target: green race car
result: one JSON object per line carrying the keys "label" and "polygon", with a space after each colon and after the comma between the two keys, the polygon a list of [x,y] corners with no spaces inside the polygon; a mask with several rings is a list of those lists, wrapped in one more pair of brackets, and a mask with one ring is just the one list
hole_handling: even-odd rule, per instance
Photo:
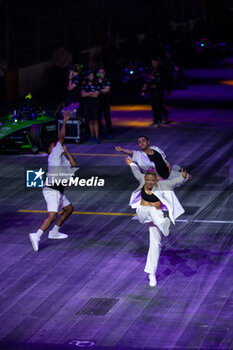
{"label": "green race car", "polygon": [[22,107],[17,113],[15,112],[4,117],[0,117],[0,152],[4,152],[8,151],[15,152],[19,152],[28,150],[33,153],[42,150],[47,143],[57,138],[57,122],[56,117],[50,116],[33,102],[31,100],[31,96],[29,93],[25,98],[28,100],[27,105]]}

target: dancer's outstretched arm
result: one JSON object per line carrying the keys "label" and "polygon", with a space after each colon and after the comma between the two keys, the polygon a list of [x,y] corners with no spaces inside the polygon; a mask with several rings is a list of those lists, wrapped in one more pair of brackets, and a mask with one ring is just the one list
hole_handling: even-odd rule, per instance
{"label": "dancer's outstretched arm", "polygon": [[180,186],[187,181],[188,181],[189,177],[189,173],[188,175],[187,170],[183,170],[183,168],[182,167],[180,175],[170,180],[169,179],[165,180],[160,180],[160,185],[168,190],[171,190],[175,188]]}
{"label": "dancer's outstretched arm", "polygon": [[130,165],[131,171],[132,169],[132,172],[136,179],[139,181],[140,185],[144,185],[145,181],[145,174],[141,173],[141,172],[137,164],[133,162],[131,158],[127,157],[126,159],[125,157],[126,164]]}
{"label": "dancer's outstretched arm", "polygon": [[62,125],[59,136],[59,141],[62,146],[64,143],[66,132],[66,121],[70,119],[70,115],[69,112],[66,112],[64,116]]}
{"label": "dancer's outstretched arm", "polygon": [[134,155],[133,154],[133,151],[128,149],[125,149],[120,146],[116,146],[115,149],[117,152],[122,152],[130,156]]}

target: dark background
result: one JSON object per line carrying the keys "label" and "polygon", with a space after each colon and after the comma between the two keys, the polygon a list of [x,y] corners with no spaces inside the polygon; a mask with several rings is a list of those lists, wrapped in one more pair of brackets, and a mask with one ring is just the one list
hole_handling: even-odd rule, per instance
{"label": "dark background", "polygon": [[[4,59],[7,64],[4,80],[1,84],[5,91],[1,100],[12,101],[23,96],[20,92],[20,69],[43,62],[52,61],[52,53],[62,46],[71,56],[72,63],[82,63],[85,71],[103,66],[109,74],[113,92],[120,74],[129,63],[138,61],[143,65],[148,65],[153,54],[161,54],[156,48],[161,44],[170,45],[175,53],[175,63],[183,67],[195,64],[191,50],[187,53],[190,43],[205,37],[214,42],[224,41],[229,49],[232,45],[233,19],[233,0],[87,0],[83,1],[77,0],[0,0],[0,57]],[[50,92],[50,96],[59,96],[58,101],[62,101],[65,94],[68,65],[63,69],[51,65],[43,71],[43,93],[47,88]],[[194,30],[189,32],[188,24],[191,19]],[[100,48],[91,57],[90,48]],[[35,93],[31,87],[28,91]],[[143,39],[139,39],[140,34]]]}
{"label": "dark background", "polygon": [[206,35],[228,41],[232,41],[233,23],[233,0],[104,0],[87,0],[83,1],[77,0],[39,0],[0,0],[1,29],[0,46],[2,54],[8,62],[9,69],[14,69],[50,59],[53,50],[56,46],[61,45],[74,55],[74,60],[79,58],[83,50],[103,44],[108,34],[117,35],[122,39],[137,34],[144,33],[151,35],[157,30],[163,30],[169,20],[174,20],[178,26],[178,35],[182,36],[185,22],[190,18],[195,19],[197,30],[202,35]]}

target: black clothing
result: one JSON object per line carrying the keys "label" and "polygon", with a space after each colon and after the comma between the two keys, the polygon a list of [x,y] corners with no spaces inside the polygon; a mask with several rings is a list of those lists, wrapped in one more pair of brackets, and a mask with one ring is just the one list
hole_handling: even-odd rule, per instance
{"label": "black clothing", "polygon": [[144,185],[141,191],[141,198],[148,202],[156,202],[160,201],[159,198],[152,193],[151,195],[147,194],[145,190]]}
{"label": "black clothing", "polygon": [[111,85],[110,81],[106,78],[105,77],[101,83],[98,79],[98,83],[100,87],[100,90],[105,89],[107,87],[111,86]]}
{"label": "black clothing", "polygon": [[81,91],[83,80],[83,74],[81,73],[75,76],[71,79],[73,84],[77,85],[76,86],[73,90],[68,91],[68,93],[66,103],[69,104],[77,102],[80,102],[81,98]]}
{"label": "black clothing", "polygon": [[[84,97],[84,115],[89,121],[92,120],[98,120],[99,103],[99,99],[97,98],[88,97]],[[100,85],[96,82],[94,82],[90,84],[87,81],[86,83],[82,85],[82,90],[84,90],[86,92],[93,92],[100,91]]]}
{"label": "black clothing", "polygon": [[[100,93],[99,100],[99,114],[98,118],[99,124],[99,132],[101,135],[102,127],[102,112],[103,114],[105,119],[106,127],[107,134],[110,135],[112,134],[112,128],[110,112],[110,93]],[[100,90],[101,90],[111,85],[108,79],[104,78],[102,82],[98,81],[98,82],[100,86]]]}
{"label": "black clothing", "polygon": [[[162,116],[161,101],[163,98],[164,92],[159,89],[155,88],[157,89],[151,89],[151,102],[153,117],[153,123],[158,124],[162,122]],[[167,113],[168,115],[168,112]]]}
{"label": "black clothing", "polygon": [[158,152],[154,150],[153,149],[154,154],[151,155],[147,154],[148,158],[155,164],[156,172],[157,170],[158,175],[164,179],[167,179],[169,176],[169,170],[165,162],[162,157],[162,155]]}
{"label": "black clothing", "polygon": [[98,98],[92,98],[86,97],[84,101],[84,116],[87,117],[88,121],[93,120],[93,121],[98,120],[98,116],[99,104]]}
{"label": "black clothing", "polygon": [[[159,66],[156,70],[153,66],[150,71],[150,76],[152,77],[147,77],[146,83],[148,84],[148,88],[152,90],[153,89],[167,90],[171,90],[171,78],[169,73],[167,69],[162,66]],[[152,86],[155,85],[157,86]]]}
{"label": "black clothing", "polygon": [[89,85],[88,81],[87,81],[83,83],[82,86],[81,90],[84,90],[86,92],[91,92],[100,91],[100,84],[96,81],[95,81],[90,84]]}
{"label": "black clothing", "polygon": [[171,91],[171,80],[168,72],[164,67],[160,66],[156,69],[152,67],[150,72],[150,76],[146,76],[145,83],[147,84],[147,88],[149,91],[151,95],[151,103],[153,115],[153,122],[157,124],[161,122],[162,120],[162,114],[164,115],[165,119],[166,122],[168,117],[168,112],[166,108],[164,107],[163,102],[164,93],[166,89]]}

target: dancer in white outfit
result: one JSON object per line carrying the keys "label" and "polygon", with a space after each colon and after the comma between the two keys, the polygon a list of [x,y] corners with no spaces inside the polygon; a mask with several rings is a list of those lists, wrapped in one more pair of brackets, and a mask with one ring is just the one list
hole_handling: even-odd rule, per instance
{"label": "dancer in white outfit", "polygon": [[[48,178],[46,182],[46,185],[43,189],[43,195],[47,203],[48,217],[44,221],[40,228],[37,232],[29,234],[29,238],[33,247],[34,251],[38,251],[40,239],[45,230],[47,230],[57,219],[58,212],[62,209],[63,211],[53,229],[49,231],[48,239],[64,239],[68,237],[68,235],[60,232],[59,230],[61,226],[73,212],[73,207],[69,201],[63,193],[64,191],[64,186],[56,184],[52,185],[52,176],[49,174],[56,173],[61,174],[69,179],[72,174],[78,169],[74,167],[77,165],[76,161],[67,149],[64,143],[66,128],[66,122],[69,118],[69,114],[65,114],[58,142],[49,144],[46,151],[49,155],[48,158]],[[56,177],[57,181],[60,177],[59,175]]]}
{"label": "dancer in white outfit", "polygon": [[150,142],[147,136],[143,135],[139,136],[137,140],[140,151],[131,150],[123,148],[120,146],[116,146],[115,149],[118,152],[122,152],[126,154],[131,157],[134,162],[139,166],[141,170],[145,173],[148,168],[155,168],[160,177],[164,179],[170,178],[179,175],[178,171],[175,173],[171,166],[171,165],[167,158],[165,153],[157,146],[150,146]]}
{"label": "dancer in white outfit", "polygon": [[[138,167],[130,158],[126,158],[126,163],[130,165],[132,172],[139,182],[139,187],[135,190],[131,196],[130,203],[129,203],[132,208],[136,209],[137,216],[140,222],[150,225],[149,226],[150,241],[146,264],[144,271],[149,274],[149,286],[154,287],[157,283],[155,276],[161,249],[161,233],[166,237],[169,233],[170,219],[174,225],[176,217],[184,213],[184,210],[172,189],[181,185],[188,180],[189,174],[182,169],[180,175],[174,178],[167,180],[162,180],[156,173],[154,169],[147,170],[146,175],[142,174]],[[169,214],[169,218],[164,218],[163,212],[161,208],[162,204],[166,205]]]}

